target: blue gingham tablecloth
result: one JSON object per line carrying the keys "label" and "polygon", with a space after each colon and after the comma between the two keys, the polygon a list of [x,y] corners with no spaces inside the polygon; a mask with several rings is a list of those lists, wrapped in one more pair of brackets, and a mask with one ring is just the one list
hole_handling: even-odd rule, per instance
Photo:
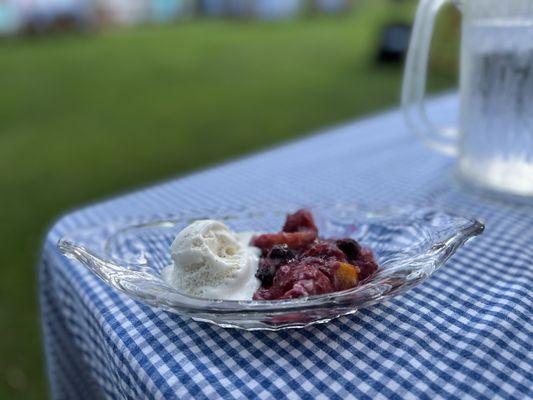
{"label": "blue gingham tablecloth", "polygon": [[[49,232],[44,246],[40,268],[40,295],[46,357],[52,394],[55,399],[272,398],[327,398],[520,399],[533,398],[532,309],[533,253],[533,209],[483,200],[464,192],[454,185],[452,160],[431,152],[410,135],[398,110],[324,131],[293,143],[71,213],[60,220]],[[54,246],[61,235],[121,216],[135,216],[165,212],[205,211],[277,204],[305,205],[353,201],[378,205],[413,203],[434,205],[479,218],[487,224],[486,233],[463,248],[428,281],[404,295],[327,324],[278,332],[252,332],[229,330],[187,319],[145,306],[111,290],[81,266],[61,256]],[[433,100],[430,108],[442,122],[449,122],[456,113],[456,97],[451,95]]]}

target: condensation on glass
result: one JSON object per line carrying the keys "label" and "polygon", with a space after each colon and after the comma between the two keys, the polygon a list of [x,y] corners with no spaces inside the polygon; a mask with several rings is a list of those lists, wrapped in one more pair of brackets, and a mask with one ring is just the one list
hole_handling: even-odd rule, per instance
{"label": "condensation on glass", "polygon": [[[418,9],[406,66],[402,99],[405,116],[411,129],[433,148],[447,154],[457,156],[459,176],[478,186],[533,199],[533,0],[467,0],[461,1],[439,0],[422,0]],[[435,126],[426,115],[424,101],[428,58],[432,33],[436,15],[443,5],[451,3],[458,7],[463,15],[461,49],[460,97],[460,123],[458,129],[443,129]]]}

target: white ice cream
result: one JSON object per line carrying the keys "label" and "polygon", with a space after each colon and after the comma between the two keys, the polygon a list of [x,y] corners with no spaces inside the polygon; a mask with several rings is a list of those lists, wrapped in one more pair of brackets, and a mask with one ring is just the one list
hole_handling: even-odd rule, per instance
{"label": "white ice cream", "polygon": [[174,264],[162,270],[163,279],[186,294],[211,299],[240,300],[250,300],[260,285],[260,281],[255,276],[257,269],[260,253],[259,249],[248,245],[253,233],[234,233],[223,223],[213,220],[200,220],[192,223],[178,234],[171,246],[171,256]]}

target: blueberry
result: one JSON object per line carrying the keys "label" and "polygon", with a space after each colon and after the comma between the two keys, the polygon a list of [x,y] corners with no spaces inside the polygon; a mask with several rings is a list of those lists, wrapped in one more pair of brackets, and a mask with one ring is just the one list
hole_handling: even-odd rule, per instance
{"label": "blueberry", "polygon": [[289,247],[285,244],[273,246],[264,257],[261,257],[256,275],[257,279],[261,280],[263,286],[268,286],[272,285],[273,279],[279,267],[288,263],[295,258],[294,252],[288,248]]}
{"label": "blueberry", "polygon": [[277,266],[270,262],[270,260],[262,258],[259,263],[258,269],[255,276],[262,282],[262,286],[270,287],[272,284],[275,273],[276,275]]}
{"label": "blueberry", "polygon": [[358,258],[361,252],[361,247],[359,243],[355,240],[350,238],[341,239],[336,241],[337,246],[346,256],[349,261],[352,261]]}
{"label": "blueberry", "polygon": [[276,245],[271,248],[266,257],[271,260],[275,263],[279,265],[279,264],[286,263],[290,261],[295,257],[295,253],[285,244]]}

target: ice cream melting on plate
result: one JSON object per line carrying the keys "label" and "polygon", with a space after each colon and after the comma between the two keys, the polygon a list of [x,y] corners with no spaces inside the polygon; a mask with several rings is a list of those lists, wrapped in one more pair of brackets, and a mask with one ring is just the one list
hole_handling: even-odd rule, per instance
{"label": "ice cream melting on plate", "polygon": [[227,300],[250,300],[262,282],[255,277],[261,252],[258,248],[249,245],[253,232],[234,233],[224,224],[215,220],[198,220],[189,225],[178,234],[171,246],[171,256],[174,264],[165,268],[162,273],[163,279],[170,284],[185,293],[194,296],[205,298]]}

